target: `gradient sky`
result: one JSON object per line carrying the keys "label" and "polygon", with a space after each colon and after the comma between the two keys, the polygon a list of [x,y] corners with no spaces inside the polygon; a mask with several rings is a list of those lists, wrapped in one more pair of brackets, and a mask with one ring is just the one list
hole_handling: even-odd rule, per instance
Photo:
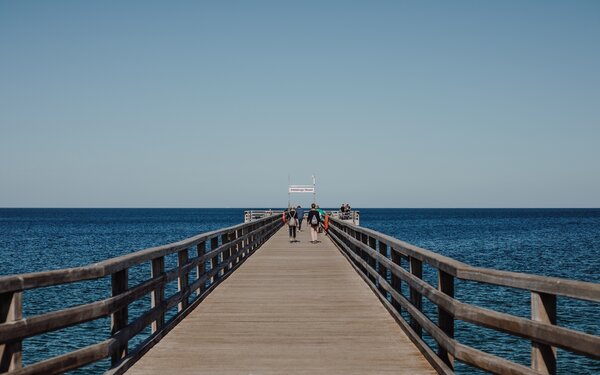
{"label": "gradient sky", "polygon": [[[336,206],[347,201],[355,207],[600,207],[600,1],[461,1],[0,1],[0,207],[280,207],[287,203],[288,175],[294,183],[308,183],[313,172],[317,175],[318,201],[324,206]],[[298,203],[308,203],[310,196],[298,196]]]}

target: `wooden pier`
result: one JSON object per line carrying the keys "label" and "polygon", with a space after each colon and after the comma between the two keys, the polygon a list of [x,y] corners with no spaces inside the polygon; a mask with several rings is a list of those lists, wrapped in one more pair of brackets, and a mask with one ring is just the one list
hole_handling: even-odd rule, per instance
{"label": "wooden pier", "polygon": [[[141,251],[82,267],[0,277],[0,372],[14,375],[62,373],[110,358],[109,374],[160,374],[167,373],[196,374],[365,373],[454,374],[455,361],[496,374],[556,374],[559,349],[600,361],[600,336],[560,326],[557,311],[557,298],[565,305],[574,299],[600,303],[600,284],[474,267],[409,244],[381,233],[335,218],[329,220],[328,236],[320,235],[321,243],[310,244],[307,232],[300,232],[298,243],[290,243],[279,215],[272,214],[238,225],[198,235],[179,242]],[[110,316],[109,337],[85,347],[23,366],[21,354],[29,349],[22,343],[26,339]],[[84,282],[106,278],[110,298],[36,315],[29,315],[23,308],[23,294],[33,289]],[[458,279],[472,284],[515,289],[530,295],[532,315],[528,318],[491,310],[454,299]],[[466,345],[454,337],[455,322],[459,320],[472,326],[495,330],[530,343],[530,367]],[[423,278],[424,268],[437,274],[437,282],[429,282]],[[130,305],[144,301],[143,311],[138,310],[131,316]],[[434,305],[435,312],[423,310],[424,298]],[[146,275],[139,275],[140,266],[149,270]],[[130,271],[134,266],[138,272],[134,279]],[[425,331],[430,337],[429,343],[422,338]]]}
{"label": "wooden pier", "polygon": [[176,367],[178,374],[365,374],[375,372],[379,374],[436,374],[434,370],[400,328],[375,295],[330,240],[321,233],[321,243],[311,245],[308,230],[299,233],[298,242],[290,244],[286,227],[282,228],[236,272],[218,288],[170,333],[139,360],[127,373],[132,374],[164,374]]}

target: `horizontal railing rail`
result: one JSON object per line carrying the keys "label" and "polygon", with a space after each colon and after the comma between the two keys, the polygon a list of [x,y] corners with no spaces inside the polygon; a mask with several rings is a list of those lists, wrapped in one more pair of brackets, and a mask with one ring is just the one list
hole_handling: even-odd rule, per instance
{"label": "horizontal railing rail", "polygon": [[[181,320],[270,237],[283,224],[279,216],[270,216],[259,220],[206,233],[174,243],[144,250],[81,267],[0,277],[0,373],[16,374],[55,374],[82,367],[106,358],[111,358],[111,368],[109,372],[115,374],[123,373],[142,355]],[[104,341],[22,367],[23,339],[111,316],[110,337]],[[99,279],[105,277],[111,277],[111,297],[76,306],[32,316],[23,316],[23,293],[32,289]],[[151,271],[148,278],[133,287],[129,286],[129,269],[147,263]],[[151,299],[150,306],[136,319],[129,321],[129,305],[149,295]],[[129,352],[128,347],[132,339],[150,326],[152,334]],[[165,271],[165,256],[177,255],[177,266]],[[177,292],[170,296],[165,295],[166,285],[174,281],[178,284]],[[166,322],[165,314],[177,306],[177,312]],[[190,257],[191,248],[196,248],[197,256]],[[190,275],[195,275],[195,279],[190,283]]]}
{"label": "horizontal railing rail", "polygon": [[[552,374],[556,372],[556,347],[600,361],[600,337],[556,325],[556,297],[561,296],[600,303],[600,284],[475,267],[412,245],[381,233],[332,218],[329,227],[329,235],[372,288],[408,335],[439,373],[453,374],[455,360],[493,373],[506,374]],[[455,319],[531,340],[531,368],[468,346],[457,341],[454,337]],[[526,290],[531,293],[531,319],[511,315],[462,302],[455,299],[455,279]],[[437,324],[424,313],[422,306],[422,296],[437,306]],[[432,285],[423,279],[423,263],[437,270],[437,285]],[[438,348],[437,353],[426,344],[422,337],[423,328],[436,341]],[[408,296],[402,293],[402,282],[408,286]],[[408,313],[408,321],[402,316],[402,312]],[[402,264],[402,260],[409,265],[407,270]]]}
{"label": "horizontal railing rail", "polygon": [[359,226],[360,224],[360,211],[356,210],[351,210],[346,212],[338,211],[334,211],[328,212],[328,215],[333,218],[340,219],[346,221],[346,222],[351,221],[352,224]]}
{"label": "horizontal railing rail", "polygon": [[268,210],[252,210],[244,211],[244,222],[246,223],[264,218],[264,217],[281,215],[284,211],[282,210],[274,210],[270,209]]}

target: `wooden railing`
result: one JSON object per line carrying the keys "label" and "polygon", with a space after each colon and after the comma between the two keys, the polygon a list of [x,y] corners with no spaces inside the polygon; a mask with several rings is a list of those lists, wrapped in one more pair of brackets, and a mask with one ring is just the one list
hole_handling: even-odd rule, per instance
{"label": "wooden railing", "polygon": [[[0,372],[13,375],[30,374],[54,374],[82,367],[110,356],[112,365],[109,373],[120,374],[128,368],[179,322],[283,224],[277,215],[256,221],[202,234],[173,244],[152,248],[82,267],[10,276],[0,277]],[[110,338],[87,347],[22,367],[22,343],[24,339],[109,316],[111,317]],[[106,299],[35,316],[23,317],[22,293],[30,289],[103,278],[111,277],[112,296]],[[128,269],[142,264],[148,264],[151,271],[147,280],[129,288]],[[138,318],[128,323],[129,305],[151,294],[151,304]],[[128,348],[129,341],[150,325],[153,333],[129,353]],[[165,256],[177,254],[177,267],[165,271]],[[178,284],[178,292],[169,297],[165,296],[165,285],[176,280]],[[165,312],[177,306],[177,312],[170,320],[165,321]],[[190,257],[190,249],[195,249],[197,256]],[[190,273],[196,276],[194,281],[190,282]]]}
{"label": "wooden railing", "polygon": [[[407,334],[439,373],[452,374],[454,370],[454,360],[497,374],[554,374],[556,370],[556,347],[587,357],[600,361],[600,337],[556,325],[556,297],[560,296],[600,303],[600,284],[474,267],[409,244],[378,232],[331,219],[329,229],[330,236],[376,293]],[[465,303],[454,298],[455,278],[493,285],[527,290],[531,292],[531,320]],[[454,338],[455,319],[531,340],[531,368],[462,344]],[[437,324],[426,315],[422,308],[422,297],[429,299],[437,308]],[[423,279],[423,263],[433,267],[437,272],[437,285],[431,285]],[[438,348],[437,353],[427,345],[422,336],[423,328],[436,341]],[[402,283],[408,284],[408,296],[402,293]],[[406,311],[409,316],[408,322],[402,315]]]}
{"label": "wooden railing", "polygon": [[328,215],[332,218],[340,219],[344,222],[353,224],[357,226],[361,225],[360,224],[360,211],[356,210],[352,210],[347,212],[343,213],[340,211],[334,211],[328,212]]}

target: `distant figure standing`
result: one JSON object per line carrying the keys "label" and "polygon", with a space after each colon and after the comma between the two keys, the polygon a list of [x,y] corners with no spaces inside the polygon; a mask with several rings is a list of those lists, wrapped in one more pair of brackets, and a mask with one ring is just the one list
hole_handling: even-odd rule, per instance
{"label": "distant figure standing", "polygon": [[307,221],[310,226],[311,239],[311,243],[317,243],[317,233],[319,226],[319,224],[321,221],[320,215],[316,208],[316,206],[314,203],[311,205],[311,209],[308,214]]}
{"label": "distant figure standing", "polygon": [[343,203],[340,208],[339,217],[341,220],[345,219],[346,213],[346,203]]}
{"label": "distant figure standing", "polygon": [[296,242],[296,228],[298,224],[298,217],[296,212],[294,208],[291,208],[287,214],[286,217],[289,230],[290,242]]}
{"label": "distant figure standing", "polygon": [[302,223],[304,215],[304,210],[300,207],[302,206],[298,205],[296,211],[298,219],[298,230],[301,231]]}
{"label": "distant figure standing", "polygon": [[339,214],[340,219],[349,219],[350,217],[350,213],[351,209],[349,204],[347,203],[343,203],[340,209],[340,216]]}

